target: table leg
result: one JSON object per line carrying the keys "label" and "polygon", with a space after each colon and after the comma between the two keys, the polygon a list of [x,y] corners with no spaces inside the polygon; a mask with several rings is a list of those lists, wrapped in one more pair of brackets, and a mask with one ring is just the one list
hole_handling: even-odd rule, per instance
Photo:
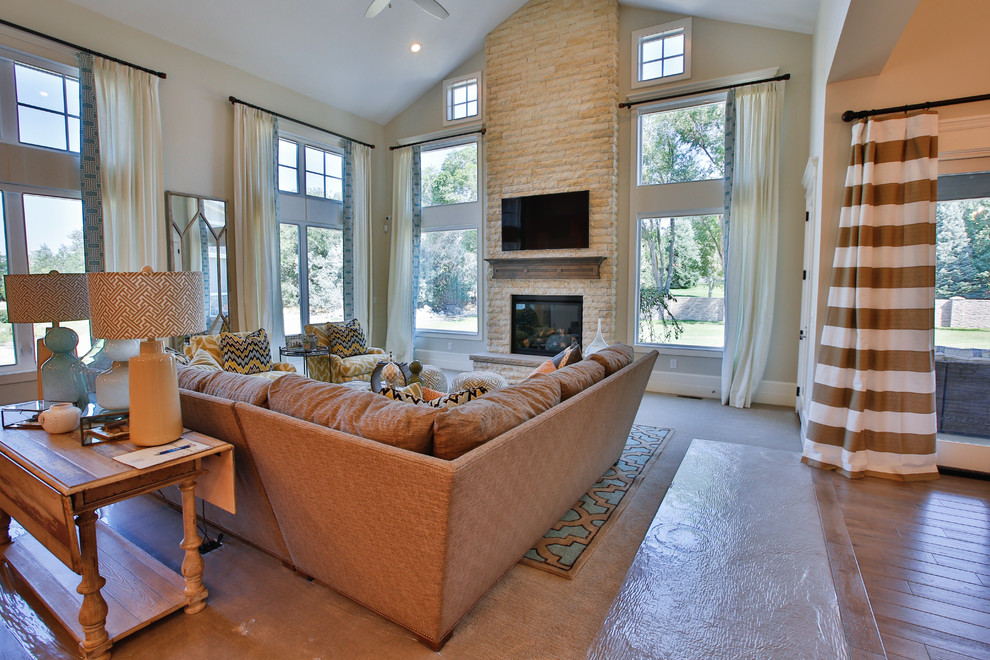
{"label": "table leg", "polygon": [[0,510],[0,545],[6,545],[11,543],[11,539],[9,535],[9,529],[11,518],[5,511]]}
{"label": "table leg", "polygon": [[180,490],[182,494],[182,507],[184,534],[181,546],[186,552],[181,567],[181,571],[186,583],[184,592],[187,598],[187,604],[184,610],[186,614],[194,614],[205,608],[208,592],[202,581],[204,563],[199,550],[202,540],[198,533],[195,509],[195,479],[189,479],[180,483]]}
{"label": "table leg", "polygon": [[109,660],[111,642],[105,627],[108,610],[107,604],[100,592],[106,581],[99,573],[96,531],[97,515],[95,511],[88,511],[78,515],[75,520],[78,529],[81,559],[81,572],[82,578],[77,591],[83,598],[78,619],[84,631],[84,640],[80,644],[82,655],[86,660]]}

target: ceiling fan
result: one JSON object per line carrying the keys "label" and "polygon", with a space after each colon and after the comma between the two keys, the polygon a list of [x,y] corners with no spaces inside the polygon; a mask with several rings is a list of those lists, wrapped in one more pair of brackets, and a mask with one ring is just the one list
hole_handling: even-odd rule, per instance
{"label": "ceiling fan", "polygon": [[[446,9],[435,0],[413,0],[422,10],[439,19],[447,18],[449,14]],[[391,5],[391,0],[373,0],[365,14],[365,18],[372,18],[376,16],[387,7]]]}

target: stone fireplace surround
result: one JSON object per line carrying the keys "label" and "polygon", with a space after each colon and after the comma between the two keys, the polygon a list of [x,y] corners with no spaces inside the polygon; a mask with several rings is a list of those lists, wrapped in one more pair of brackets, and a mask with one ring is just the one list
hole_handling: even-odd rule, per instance
{"label": "stone fireplace surround", "polygon": [[[583,297],[582,333],[586,343],[595,336],[599,318],[606,337],[615,337],[617,228],[618,56],[618,0],[532,0],[487,36],[485,50],[486,122],[485,152],[487,179],[485,260],[544,260],[564,257],[601,258],[598,278],[585,274],[579,279],[550,274],[504,278],[494,276],[494,265],[485,264],[487,352],[471,356],[475,369],[501,373],[511,381],[524,378],[547,357],[511,354],[511,295],[571,295]],[[501,198],[589,189],[589,249],[506,252],[501,251]]]}

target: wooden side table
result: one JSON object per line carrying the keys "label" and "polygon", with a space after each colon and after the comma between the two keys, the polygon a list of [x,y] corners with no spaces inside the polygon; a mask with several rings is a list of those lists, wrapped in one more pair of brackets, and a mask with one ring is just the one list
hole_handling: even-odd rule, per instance
{"label": "wooden side table", "polygon": [[319,346],[313,349],[293,348],[280,347],[279,352],[280,356],[279,361],[284,361],[284,357],[303,357],[303,371],[305,376],[308,377],[308,362],[306,358],[329,355],[329,348],[325,346]]}
{"label": "wooden side table", "polygon": [[[83,659],[109,659],[111,643],[182,607],[189,615],[204,609],[208,593],[202,581],[204,563],[198,549],[202,541],[197,530],[195,512],[197,479],[202,483],[205,497],[233,511],[233,468],[232,445],[188,430],[184,435],[208,448],[140,471],[112,459],[137,448],[128,442],[82,447],[78,431],[52,436],[41,430],[5,429],[0,431],[0,552],[76,639]],[[180,576],[96,519],[98,508],[177,483],[182,493],[184,535],[180,545],[185,552]],[[12,542],[8,529],[12,517],[29,533]],[[100,562],[107,564],[106,578],[100,574]],[[109,610],[105,593],[113,605]]]}

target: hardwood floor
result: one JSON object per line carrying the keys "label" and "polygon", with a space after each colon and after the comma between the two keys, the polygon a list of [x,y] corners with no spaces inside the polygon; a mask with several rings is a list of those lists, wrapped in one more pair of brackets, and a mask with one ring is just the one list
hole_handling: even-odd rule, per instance
{"label": "hardwood floor", "polygon": [[832,473],[831,478],[888,658],[928,660],[960,658],[990,658],[990,481],[944,475],[939,481],[903,483],[873,478],[851,481]]}

